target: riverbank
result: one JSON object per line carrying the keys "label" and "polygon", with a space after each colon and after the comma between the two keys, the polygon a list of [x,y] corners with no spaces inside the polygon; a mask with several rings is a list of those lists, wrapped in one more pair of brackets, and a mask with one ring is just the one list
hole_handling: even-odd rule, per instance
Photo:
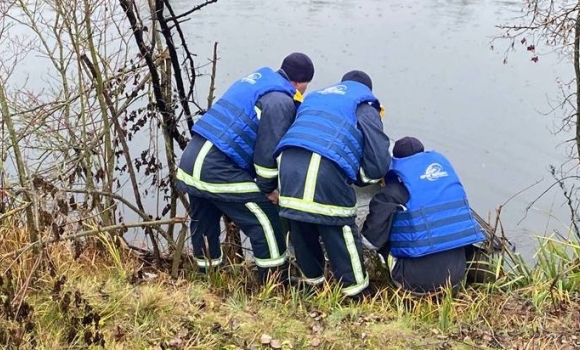
{"label": "riverbank", "polygon": [[[390,287],[379,284],[377,293],[359,303],[345,302],[336,288],[328,286],[314,294],[294,288],[285,290],[277,285],[257,286],[245,266],[233,266],[204,278],[185,268],[179,280],[172,280],[164,270],[149,267],[132,252],[118,248],[102,235],[79,250],[64,242],[51,245],[40,260],[29,251],[15,259],[1,259],[0,343],[7,348],[32,349],[52,348],[163,349],[302,349],[306,348],[329,349],[387,348],[392,349],[479,349],[494,348],[517,349],[574,349],[580,347],[580,299],[577,291],[580,280],[580,267],[577,257],[579,245],[546,240],[540,247],[537,266],[529,269],[512,264],[511,272],[496,268],[497,282],[466,287],[453,299],[448,293],[439,301],[410,299]],[[0,230],[5,238],[0,256],[5,256],[26,241],[25,235],[15,234],[15,229],[5,227]]]}

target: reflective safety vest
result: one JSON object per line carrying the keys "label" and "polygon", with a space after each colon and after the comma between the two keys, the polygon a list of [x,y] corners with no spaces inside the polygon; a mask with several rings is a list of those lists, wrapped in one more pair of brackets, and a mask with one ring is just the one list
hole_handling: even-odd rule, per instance
{"label": "reflective safety vest", "polygon": [[258,99],[267,93],[275,91],[286,93],[293,99],[298,92],[288,80],[270,68],[265,67],[235,82],[224,94],[194,125],[192,130],[205,138],[227,155],[241,168],[255,174],[253,163],[253,158],[259,122],[259,115],[261,111],[255,106]]}
{"label": "reflective safety vest", "polygon": [[485,237],[476,221],[472,216],[464,189],[456,173],[448,160],[438,152],[432,151],[427,151],[403,158],[393,158],[391,171],[399,177],[409,192],[409,200],[406,204],[406,210],[397,213],[394,219],[390,236],[391,255],[400,258],[410,258],[419,257],[464,246],[483,241]]}
{"label": "reflective safety vest", "polygon": [[380,111],[380,104],[378,100],[372,93],[370,89],[363,84],[352,81],[346,81],[311,93],[307,95],[298,110],[296,119],[275,150],[274,157],[278,156],[286,147],[297,147],[306,149],[321,155],[337,164],[348,176],[352,182],[356,181],[363,152],[364,145],[362,132],[357,128],[356,110],[359,104],[369,102]]}

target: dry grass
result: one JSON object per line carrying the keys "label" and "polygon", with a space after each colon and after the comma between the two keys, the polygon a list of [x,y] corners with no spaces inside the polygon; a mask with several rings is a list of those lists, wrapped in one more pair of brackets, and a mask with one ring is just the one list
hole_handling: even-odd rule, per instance
{"label": "dry grass", "polygon": [[[572,349],[580,347],[580,311],[577,293],[564,285],[575,286],[569,274],[562,283],[555,282],[538,267],[526,279],[535,283],[509,283],[521,277],[506,274],[493,284],[470,287],[452,299],[449,293],[438,301],[412,299],[390,288],[383,289],[359,304],[343,301],[338,289],[330,284],[317,293],[269,284],[263,287],[257,286],[249,270],[242,266],[233,266],[206,277],[183,271],[181,279],[172,280],[167,273],[149,267],[130,253],[118,248],[103,236],[86,245],[80,254],[65,243],[55,244],[46,249],[42,259],[37,259],[30,251],[15,259],[0,261],[1,276],[0,291],[0,343],[7,348],[32,349],[56,348],[159,349],[262,349],[271,348],[294,349],[354,349],[363,348],[410,349],[475,349],[496,348],[519,349]],[[25,234],[6,225],[1,231],[5,238],[1,253],[13,251],[25,242]]]}

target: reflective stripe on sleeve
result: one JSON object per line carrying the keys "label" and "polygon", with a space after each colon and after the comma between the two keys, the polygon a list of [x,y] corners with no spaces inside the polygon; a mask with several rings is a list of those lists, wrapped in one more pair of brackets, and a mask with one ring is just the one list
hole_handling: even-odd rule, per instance
{"label": "reflective stripe on sleeve", "polygon": [[372,179],[368,177],[367,176],[363,168],[361,167],[359,170],[359,174],[362,182],[368,184],[378,183],[381,179]]}
{"label": "reflective stripe on sleeve", "polygon": [[260,166],[254,163],[254,167],[256,171],[256,174],[264,178],[270,179],[279,177],[278,176],[278,169],[276,168],[268,168]]}

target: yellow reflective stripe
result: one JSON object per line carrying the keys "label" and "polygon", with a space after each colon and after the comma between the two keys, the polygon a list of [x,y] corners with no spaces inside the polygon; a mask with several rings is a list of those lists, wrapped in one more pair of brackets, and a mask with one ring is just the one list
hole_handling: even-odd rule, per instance
{"label": "yellow reflective stripe", "polygon": [[203,165],[206,157],[213,145],[210,141],[206,141],[201,148],[194,163],[192,175],[190,175],[182,169],[178,167],[176,178],[182,181],[187,185],[194,187],[198,189],[212,193],[246,193],[261,192],[255,183],[255,182],[223,183],[215,184],[217,183],[209,183],[201,180],[201,174]]}
{"label": "yellow reflective stripe", "polygon": [[390,254],[388,254],[387,261],[387,265],[390,272],[392,273],[393,270],[396,263],[397,259]]}
{"label": "yellow reflective stripe", "polygon": [[362,283],[350,286],[342,289],[342,293],[347,296],[352,296],[357,294],[361,292],[366,288],[368,287],[369,283],[369,279],[368,274],[366,274]]}
{"label": "yellow reflective stripe", "polygon": [[323,204],[296,198],[280,196],[279,201],[280,206],[283,207],[300,211],[329,216],[345,217],[349,217],[356,216],[357,207],[345,207]]}
{"label": "yellow reflective stripe", "polygon": [[303,97],[302,93],[298,90],[297,89],[293,97],[293,100],[301,103],[303,102]]}
{"label": "yellow reflective stripe", "polygon": [[376,183],[377,183],[382,179],[372,179],[366,176],[366,174],[363,168],[361,167],[359,170],[359,174],[363,183],[371,184]]}
{"label": "yellow reflective stripe", "polygon": [[220,247],[220,257],[216,259],[211,259],[203,258],[205,259],[197,258],[195,259],[198,266],[199,267],[205,268],[215,266],[217,266],[221,264],[223,260],[223,252]]}
{"label": "yellow reflective stripe", "polygon": [[356,283],[355,284],[345,288],[343,288],[342,292],[347,295],[353,295],[357,294],[367,287],[369,282],[368,277],[363,271],[360,255],[359,255],[354,239],[351,227],[347,225],[342,227],[344,241],[349,255],[352,269]]}
{"label": "yellow reflective stripe", "polygon": [[312,153],[308,168],[305,182],[303,200],[313,202],[314,197],[315,193],[317,179],[320,165],[321,157],[318,153]]}
{"label": "yellow reflective stripe", "polygon": [[385,108],[381,103],[380,108],[379,114],[381,119],[385,116],[386,112],[386,109]]}
{"label": "yellow reflective stripe", "polygon": [[262,113],[261,109],[256,106],[254,106],[254,110],[256,113],[257,119],[259,120],[261,119],[261,115]]}
{"label": "yellow reflective stripe", "polygon": [[254,257],[257,266],[264,268],[276,267],[282,265],[286,262],[288,254],[286,252],[281,255],[281,256],[274,259],[262,259]]}
{"label": "yellow reflective stripe", "polygon": [[201,179],[201,173],[203,165],[204,162],[207,155],[213,146],[213,144],[209,141],[205,141],[194,163],[193,172],[192,174],[193,178],[197,179]]}
{"label": "yellow reflective stripe", "polygon": [[255,257],[256,264],[261,267],[269,267],[278,266],[284,263],[286,259],[286,252],[281,255],[278,249],[277,241],[275,236],[273,227],[268,217],[263,211],[255,202],[249,202],[244,205],[256,216],[261,226],[265,236],[269,251],[270,255],[270,259],[260,259]]}
{"label": "yellow reflective stripe", "polygon": [[350,257],[351,263],[355,278],[355,280],[359,285],[363,281],[364,277],[363,268],[362,269],[361,258],[357,249],[351,227],[345,224],[342,229],[343,233],[343,237]]}
{"label": "yellow reflective stripe", "polygon": [[[280,169],[281,162],[282,158],[282,151],[276,159],[277,164],[277,168]],[[278,170],[278,173],[277,182],[280,187],[281,181],[280,177],[280,173]]]}
{"label": "yellow reflective stripe", "polygon": [[302,281],[310,285],[318,285],[324,282],[325,281],[325,277],[323,276],[316,278],[303,278]]}
{"label": "yellow reflective stripe", "polygon": [[200,190],[206,191],[212,193],[247,193],[260,192],[256,184],[253,182],[229,183],[221,184],[208,183],[195,178],[184,171],[178,167],[176,178],[182,181],[187,185],[194,187]]}
{"label": "yellow reflective stripe", "polygon": [[276,168],[268,168],[260,166],[256,164],[254,164],[255,170],[256,170],[256,174],[262,177],[262,178],[266,178],[270,179],[273,178],[277,178],[278,174],[278,169]]}

